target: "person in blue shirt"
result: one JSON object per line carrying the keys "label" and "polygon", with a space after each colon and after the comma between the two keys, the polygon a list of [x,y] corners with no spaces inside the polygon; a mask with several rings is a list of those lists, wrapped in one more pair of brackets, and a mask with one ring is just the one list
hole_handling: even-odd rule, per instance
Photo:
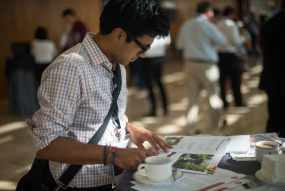
{"label": "person in blue shirt", "polygon": [[211,21],[214,15],[212,5],[207,2],[201,2],[197,7],[198,16],[193,19],[185,21],[181,26],[179,30],[176,42],[176,47],[183,50],[183,56],[185,68],[184,70],[187,84],[187,90],[189,101],[187,117],[187,125],[186,127],[188,135],[196,134],[199,130],[194,126],[197,119],[199,107],[198,102],[199,94],[202,89],[206,89],[208,93],[210,105],[210,109],[208,110],[213,128],[218,127],[222,128],[225,124],[225,120],[221,120],[221,105],[216,87],[219,79],[219,70],[217,64],[219,58],[216,48],[217,46],[226,44],[226,38]]}

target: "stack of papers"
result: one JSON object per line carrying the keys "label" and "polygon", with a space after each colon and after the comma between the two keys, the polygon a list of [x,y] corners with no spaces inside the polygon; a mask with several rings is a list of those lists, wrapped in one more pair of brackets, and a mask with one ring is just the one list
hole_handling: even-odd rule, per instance
{"label": "stack of papers", "polygon": [[209,191],[231,190],[240,186],[246,183],[242,178],[246,176],[245,175],[232,172],[232,171],[216,168],[225,153],[228,146],[232,142],[232,137],[220,136],[209,136],[205,137],[179,136],[174,135],[172,136],[165,136],[163,139],[174,147],[169,153],[165,153],[162,149],[160,156],[166,156],[170,158],[172,163],[172,166],[184,172],[183,178],[171,184],[165,185],[147,184],[137,181],[131,181],[135,186],[131,187],[134,189],[144,191],[144,190],[151,191],[151,190],[176,191],[192,190]]}
{"label": "stack of papers", "polygon": [[256,142],[261,141],[273,141],[282,144],[282,143],[277,134],[275,133],[266,133],[262,134],[242,135],[231,136],[227,136],[232,138],[232,142],[229,145],[226,151],[228,153],[229,153],[233,160],[238,161],[256,161],[255,156],[255,146]]}
{"label": "stack of papers", "polygon": [[250,135],[237,135],[235,136],[226,136],[230,138],[231,138],[232,141],[231,142],[226,149],[225,153],[241,153],[245,154],[249,151],[250,147]]}
{"label": "stack of papers", "polygon": [[225,153],[229,153],[233,160],[240,161],[255,161],[255,143],[258,141],[269,140],[281,143],[276,133],[266,133],[264,134],[228,136],[182,136],[178,135],[166,136],[163,139],[168,143],[174,147],[169,153],[165,153],[162,149],[160,156],[166,156],[170,158],[172,163],[172,166],[184,172],[183,178],[180,180],[174,183],[166,185],[148,184],[136,181],[131,181],[135,186],[131,187],[134,189],[144,191],[159,190],[168,191],[187,190],[212,191],[231,190],[237,188],[242,189],[241,185],[247,183],[242,179],[245,175],[236,173],[228,170],[221,169],[217,167],[221,159]]}
{"label": "stack of papers", "polygon": [[246,183],[243,179],[245,175],[232,172],[232,171],[217,168],[214,174],[212,175],[201,175],[189,173],[184,173],[183,177],[181,180],[171,184],[165,185],[156,185],[146,184],[136,181],[131,181],[131,183],[135,185],[131,187],[133,188],[133,189],[141,191],[179,191],[187,191],[191,190],[196,191],[194,190],[207,191],[219,191],[224,190],[222,191],[231,190],[237,188]]}
{"label": "stack of papers", "polygon": [[250,149],[250,135],[238,135],[236,136],[229,136],[232,140],[231,144],[227,147],[227,151],[225,152],[229,153],[233,160],[238,161],[256,161],[255,156],[255,150]]}
{"label": "stack of papers", "polygon": [[255,152],[250,151],[245,154],[243,153],[230,153],[230,157],[231,156],[233,160],[238,161],[256,161],[255,154]]}

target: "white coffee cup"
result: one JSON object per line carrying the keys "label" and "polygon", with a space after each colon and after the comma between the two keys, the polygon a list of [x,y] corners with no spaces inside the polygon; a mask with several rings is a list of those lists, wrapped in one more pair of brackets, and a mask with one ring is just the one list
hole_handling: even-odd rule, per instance
{"label": "white coffee cup", "polygon": [[256,145],[255,150],[256,155],[255,157],[258,162],[262,162],[263,158],[263,155],[266,154],[279,154],[279,144],[275,142],[271,141],[260,141],[255,144],[255,147]]}
{"label": "white coffee cup", "polygon": [[[156,182],[163,181],[169,179],[172,174],[172,164],[170,158],[161,156],[153,156],[145,159],[145,164],[140,164],[138,167],[138,171],[141,175],[146,176],[147,176],[148,179],[152,181],[158,181]],[[144,170],[141,168],[145,167],[145,169]]]}

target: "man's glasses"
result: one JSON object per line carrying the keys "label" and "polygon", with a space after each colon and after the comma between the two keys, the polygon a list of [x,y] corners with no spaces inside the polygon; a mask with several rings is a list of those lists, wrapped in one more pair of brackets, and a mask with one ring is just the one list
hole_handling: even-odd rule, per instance
{"label": "man's glasses", "polygon": [[143,51],[141,51],[137,54],[142,54],[148,50],[150,49],[150,45],[146,47],[141,44],[136,38],[129,33],[130,32],[125,31],[131,38],[142,50]]}

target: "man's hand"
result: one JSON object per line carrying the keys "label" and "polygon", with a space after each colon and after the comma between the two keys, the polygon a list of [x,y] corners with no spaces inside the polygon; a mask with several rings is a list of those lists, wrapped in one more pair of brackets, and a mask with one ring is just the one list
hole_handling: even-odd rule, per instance
{"label": "man's hand", "polygon": [[114,162],[117,166],[123,169],[129,169],[133,171],[136,171],[139,165],[145,161],[145,158],[152,156],[156,156],[157,155],[156,153],[149,150],[138,148],[132,148],[122,149],[118,148],[116,154],[116,156]]}
{"label": "man's hand", "polygon": [[144,149],[144,146],[142,145],[144,141],[148,141],[153,147],[157,153],[160,153],[158,145],[159,145],[162,150],[166,152],[168,152],[170,151],[166,148],[172,148],[174,147],[170,145],[164,141],[153,132],[150,131],[142,127],[129,123],[127,123],[126,130],[129,134],[130,133],[132,141],[136,144],[139,148]]}

